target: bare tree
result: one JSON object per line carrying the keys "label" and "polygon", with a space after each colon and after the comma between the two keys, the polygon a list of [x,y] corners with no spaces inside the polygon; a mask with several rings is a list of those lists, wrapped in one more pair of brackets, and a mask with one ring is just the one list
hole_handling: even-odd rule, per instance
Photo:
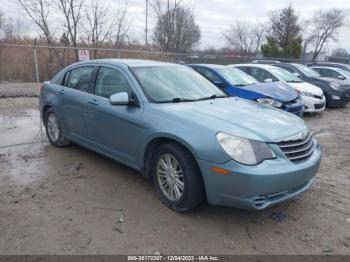
{"label": "bare tree", "polygon": [[52,47],[48,49],[49,55],[49,64],[48,75],[51,76],[53,72],[54,56],[59,57],[58,51],[54,47],[54,41],[55,43],[53,32],[50,26],[51,23],[49,18],[52,10],[51,3],[49,0],[16,0],[19,5],[25,12],[28,16],[41,31],[46,40],[48,45]]}
{"label": "bare tree", "polygon": [[337,48],[333,50],[332,55],[334,57],[344,58],[349,57],[349,54],[347,50],[343,48]]}
{"label": "bare tree", "polygon": [[114,47],[117,49],[121,47],[125,42],[127,40],[130,28],[133,22],[134,16],[135,15],[130,14],[128,4],[128,2],[123,3],[125,4],[121,4],[113,11],[115,14],[114,21],[113,30],[115,33],[113,34],[114,42]]}
{"label": "bare tree", "polygon": [[195,22],[193,13],[191,8],[183,4],[182,0],[174,1],[174,7],[170,8],[169,0],[166,8],[161,0],[155,0],[152,6],[156,15],[157,21],[156,25],[154,29],[153,39],[156,44],[159,45],[162,50],[168,52],[189,52],[200,40],[201,35],[199,27]]}
{"label": "bare tree", "polygon": [[224,32],[223,33],[224,38],[229,46],[238,51],[241,55],[246,56],[254,56],[258,53],[266,34],[266,27],[261,24],[254,24],[247,22],[240,21],[235,23],[235,24],[230,26],[230,29]]}
{"label": "bare tree", "polygon": [[17,1],[19,5],[26,13],[33,22],[39,27],[45,38],[49,46],[52,46],[54,43],[54,37],[52,33],[52,30],[49,25],[50,24],[49,19],[51,9],[50,2],[51,1],[45,0],[17,0]]}
{"label": "bare tree", "polygon": [[[82,14],[83,6],[85,2],[85,0],[55,0],[56,5],[58,8],[62,13],[64,17],[64,24],[66,31],[67,29],[67,34],[71,44],[73,47],[77,48],[78,40],[78,29],[80,25]],[[75,49],[75,60],[78,61],[79,59],[78,51],[79,50]]]}
{"label": "bare tree", "polygon": [[94,49],[94,58],[97,59],[97,48],[99,48],[110,38],[114,22],[111,16],[109,11],[110,7],[104,4],[97,0],[92,0],[90,4],[84,9],[85,16],[87,21],[85,28],[86,28],[87,40],[91,44]]}
{"label": "bare tree", "polygon": [[330,40],[337,41],[337,37],[340,28],[344,26],[346,22],[346,17],[343,11],[339,9],[333,9],[329,11],[323,11],[321,10],[315,13],[313,18],[310,22],[311,26],[310,31],[311,33],[308,40],[314,47],[312,61],[315,61],[320,53],[324,48],[325,46]]}

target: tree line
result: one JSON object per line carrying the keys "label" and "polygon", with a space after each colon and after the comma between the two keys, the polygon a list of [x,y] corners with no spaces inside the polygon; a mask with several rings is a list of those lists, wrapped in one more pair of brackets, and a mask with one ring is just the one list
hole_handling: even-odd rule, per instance
{"label": "tree line", "polygon": [[264,57],[285,58],[301,58],[304,47],[308,47],[312,55],[310,60],[315,61],[324,50],[327,44],[332,41],[336,42],[338,39],[339,32],[342,27],[347,26],[347,21],[345,13],[339,9],[333,9],[326,11],[321,10],[317,11],[313,14],[312,18],[302,22],[300,17],[296,13],[291,3],[290,5],[285,8],[272,12],[269,16],[268,26],[262,23],[255,23],[239,21],[232,25],[229,30],[222,32],[227,44],[244,56],[255,56],[261,51]]}
{"label": "tree line", "polygon": [[[155,20],[151,44],[146,46],[130,37],[130,29],[133,25],[134,15],[130,9],[127,1],[121,2],[116,6],[111,6],[102,1],[96,0],[16,0],[18,6],[34,24],[39,31],[38,40],[52,47],[48,51],[49,64],[58,64],[63,66],[70,55],[65,51],[55,49],[58,45],[68,47],[88,46],[95,49],[92,54],[92,58],[98,58],[98,48],[105,47],[117,49],[131,47],[175,53],[188,53],[194,51],[200,42],[201,36],[200,28],[195,20],[194,9],[191,2],[182,0],[150,0],[151,14]],[[347,24],[346,16],[342,10],[336,9],[325,11],[316,11],[311,19],[304,21],[297,15],[292,4],[280,10],[276,10],[270,14],[268,23],[262,23],[247,21],[237,21],[222,33],[226,49],[242,56],[255,56],[261,52],[265,57],[290,58],[300,58],[305,44],[312,51],[312,60],[316,59],[330,41],[336,41],[341,28]],[[0,9],[0,42],[31,41],[33,37],[26,36],[26,22],[22,19],[8,18]],[[74,60],[78,61],[78,53],[75,49],[73,56]],[[1,55],[2,46],[0,47],[0,59]]]}

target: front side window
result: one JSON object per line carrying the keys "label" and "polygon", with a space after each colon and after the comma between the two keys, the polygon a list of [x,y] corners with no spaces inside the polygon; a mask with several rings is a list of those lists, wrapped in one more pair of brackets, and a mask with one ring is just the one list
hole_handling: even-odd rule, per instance
{"label": "front side window", "polygon": [[174,101],[174,99],[181,101],[192,100],[199,100],[214,96],[226,97],[226,95],[218,88],[192,69],[184,66],[156,66],[152,67],[138,67],[133,69],[133,71],[144,91],[151,101],[157,103]]}
{"label": "front side window", "polygon": [[89,89],[91,77],[94,70],[94,68],[92,67],[79,67],[81,68],[77,68],[70,71],[69,78],[66,85],[67,87],[85,92],[89,92]]}
{"label": "front side window", "polygon": [[101,67],[99,70],[96,80],[95,87],[95,94],[102,97],[109,98],[111,95],[123,92],[129,92],[131,89],[129,84],[127,80],[122,73],[114,69],[109,68],[105,67]]}

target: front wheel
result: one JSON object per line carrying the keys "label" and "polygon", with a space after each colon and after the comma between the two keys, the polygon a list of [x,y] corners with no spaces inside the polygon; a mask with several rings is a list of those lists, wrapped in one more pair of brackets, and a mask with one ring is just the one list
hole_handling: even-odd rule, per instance
{"label": "front wheel", "polygon": [[49,108],[45,113],[45,127],[47,136],[50,143],[54,146],[58,147],[62,147],[66,146],[70,144],[69,140],[64,138],[63,134],[62,125],[57,115],[52,108]]}
{"label": "front wheel", "polygon": [[157,149],[152,162],[152,174],[155,187],[161,201],[167,206],[173,210],[183,212],[194,208],[202,202],[204,198],[204,187],[200,171],[192,155],[185,149],[176,144],[171,143],[160,145]]}

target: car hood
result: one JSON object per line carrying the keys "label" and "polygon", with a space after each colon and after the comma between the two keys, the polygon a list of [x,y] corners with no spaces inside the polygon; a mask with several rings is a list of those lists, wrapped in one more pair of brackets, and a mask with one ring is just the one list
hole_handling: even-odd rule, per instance
{"label": "car hood", "polygon": [[[298,117],[294,115],[278,109],[258,103],[234,97],[235,98],[226,98],[196,102],[186,102],[175,104],[165,104],[159,105],[164,113],[167,113],[164,117],[168,118],[171,114],[175,120],[182,123],[186,122],[186,126],[195,124],[198,127],[208,128],[215,132],[224,132],[229,134],[256,140],[268,142],[275,142],[295,135],[308,129],[304,121]],[[201,128],[195,128],[200,132]]]}
{"label": "car hood", "polygon": [[291,86],[284,82],[279,81],[281,82],[265,83],[259,83],[242,87],[243,88],[250,91],[259,93],[271,98],[272,98],[281,102],[287,102],[293,100],[297,98],[297,93]]}
{"label": "car hood", "polygon": [[301,82],[303,83],[287,83],[290,85],[295,89],[305,92],[308,92],[313,94],[314,95],[322,96],[323,94],[323,90],[318,87],[309,83],[305,82]]}
{"label": "car hood", "polygon": [[332,82],[342,85],[348,85],[350,84],[350,80],[346,79],[345,80],[341,80],[336,78],[322,77],[316,79],[321,80],[326,80],[328,82]]}

